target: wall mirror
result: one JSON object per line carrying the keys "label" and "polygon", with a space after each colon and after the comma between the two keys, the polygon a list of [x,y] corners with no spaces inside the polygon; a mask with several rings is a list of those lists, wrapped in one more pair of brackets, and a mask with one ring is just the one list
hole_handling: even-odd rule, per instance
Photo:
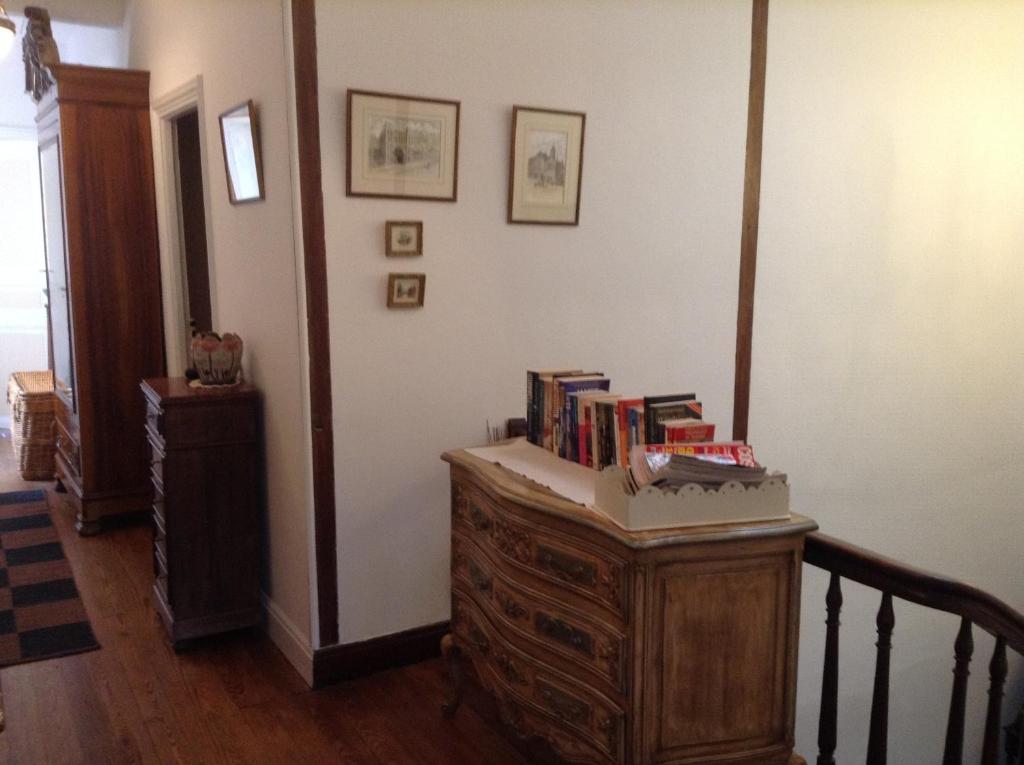
{"label": "wall mirror", "polygon": [[256,114],[254,102],[250,100],[221,114],[219,119],[229,195],[232,205],[263,200],[265,196],[264,191],[261,154]]}

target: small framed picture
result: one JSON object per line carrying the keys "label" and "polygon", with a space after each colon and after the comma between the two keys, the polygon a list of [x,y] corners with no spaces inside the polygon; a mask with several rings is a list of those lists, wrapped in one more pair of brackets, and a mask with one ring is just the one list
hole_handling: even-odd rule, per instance
{"label": "small framed picture", "polygon": [[422,307],[424,303],[425,281],[425,274],[391,273],[388,277],[388,294],[387,307],[392,308],[409,308]]}
{"label": "small framed picture", "polygon": [[508,206],[508,223],[516,223],[578,225],[579,215],[585,120],[584,113],[515,106],[513,110]]}
{"label": "small framed picture", "polygon": [[457,192],[458,147],[460,102],[354,90],[347,91],[347,140],[346,195],[351,196],[456,201]]}
{"label": "small framed picture", "polygon": [[386,249],[386,256],[417,256],[423,254],[423,223],[419,221],[387,221],[385,229]]}
{"label": "small framed picture", "polygon": [[261,153],[257,117],[254,102],[250,100],[221,114],[219,118],[230,202],[235,205],[263,200],[265,196]]}

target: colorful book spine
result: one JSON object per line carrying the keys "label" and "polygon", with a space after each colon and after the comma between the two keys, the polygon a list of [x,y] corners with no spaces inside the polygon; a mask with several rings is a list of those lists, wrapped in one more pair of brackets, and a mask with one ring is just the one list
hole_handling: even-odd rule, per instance
{"label": "colorful book spine", "polygon": [[734,464],[747,467],[761,467],[756,461],[751,447],[743,443],[723,443],[661,444],[648,444],[643,447],[646,452],[651,453],[699,457],[726,464]]}
{"label": "colorful book spine", "polygon": [[674,424],[670,421],[664,424],[665,436],[664,443],[668,444],[694,442],[704,442],[713,441],[715,436],[715,424],[697,420],[685,423]]}
{"label": "colorful book spine", "polygon": [[642,407],[644,403],[644,398],[627,398],[618,400],[616,404],[615,420],[617,431],[617,437],[615,449],[615,463],[624,468],[628,467],[629,452],[628,443],[629,408],[634,407]]}
{"label": "colorful book spine", "polygon": [[[657,433],[657,425],[658,419],[651,411],[656,407],[660,408],[667,404],[677,404],[681,402],[692,401],[696,399],[696,393],[678,393],[656,396],[645,396],[642,401],[645,411],[645,442],[649,444],[658,443],[663,443],[663,434]],[[689,415],[678,415],[680,417]]]}
{"label": "colorful book spine", "polygon": [[558,433],[557,453],[564,458],[573,459],[577,423],[573,406],[574,394],[600,391],[607,392],[610,386],[610,379],[595,377],[590,379],[578,379],[567,378],[559,381],[561,404]]}

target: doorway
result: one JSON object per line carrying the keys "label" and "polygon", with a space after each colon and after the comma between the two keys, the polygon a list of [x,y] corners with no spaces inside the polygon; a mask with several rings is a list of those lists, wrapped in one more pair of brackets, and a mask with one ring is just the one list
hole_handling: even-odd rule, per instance
{"label": "doorway", "polygon": [[179,216],[184,317],[186,321],[186,339],[194,332],[204,332],[213,330],[205,209],[199,115],[198,109],[191,109],[172,119],[176,168],[177,204]]}

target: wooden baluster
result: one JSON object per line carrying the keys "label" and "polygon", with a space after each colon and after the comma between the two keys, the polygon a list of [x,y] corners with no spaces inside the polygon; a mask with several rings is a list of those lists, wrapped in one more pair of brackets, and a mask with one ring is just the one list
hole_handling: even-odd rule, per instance
{"label": "wooden baluster", "polygon": [[891,594],[884,592],[876,621],[878,635],[876,664],[866,765],[886,765],[887,755],[888,711],[891,638],[895,622]]}
{"label": "wooden baluster", "polygon": [[973,652],[972,624],[964,617],[954,645],[955,665],[953,672],[954,678],[947,728],[943,765],[962,765],[962,760],[966,698],[970,663]]}
{"label": "wooden baluster", "polygon": [[1018,765],[1024,746],[1024,716],[1024,709],[1018,710],[1018,712],[1012,724],[1006,728],[1005,752],[1007,756],[1006,765]]}
{"label": "wooden baluster", "polygon": [[837,742],[838,676],[838,665],[840,614],[843,601],[840,576],[832,572],[826,597],[827,625],[818,737],[819,752],[816,765],[835,765],[834,754]]}
{"label": "wooden baluster", "polygon": [[981,761],[982,765],[997,765],[1001,724],[1001,712],[1003,693],[1003,687],[1007,673],[1007,665],[1005,639],[999,636],[996,641],[995,648],[989,667],[990,681],[989,696]]}

